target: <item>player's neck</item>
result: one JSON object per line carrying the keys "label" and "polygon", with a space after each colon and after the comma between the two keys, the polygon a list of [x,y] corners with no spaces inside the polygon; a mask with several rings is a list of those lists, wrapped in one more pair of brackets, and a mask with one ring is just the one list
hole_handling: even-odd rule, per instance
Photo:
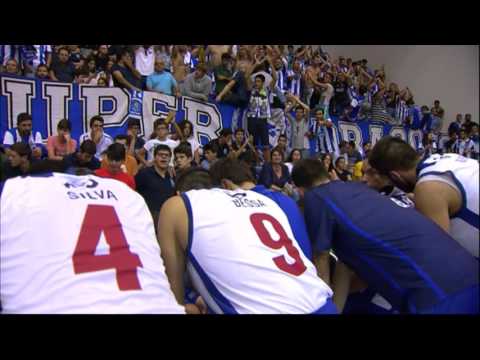
{"label": "player's neck", "polygon": [[321,180],[315,180],[317,181],[313,182],[312,187],[316,187],[322,185],[328,184],[331,181],[328,179],[325,179]]}
{"label": "player's neck", "polygon": [[249,190],[253,189],[256,185],[255,183],[248,181],[241,183],[239,187],[240,188],[244,190]]}

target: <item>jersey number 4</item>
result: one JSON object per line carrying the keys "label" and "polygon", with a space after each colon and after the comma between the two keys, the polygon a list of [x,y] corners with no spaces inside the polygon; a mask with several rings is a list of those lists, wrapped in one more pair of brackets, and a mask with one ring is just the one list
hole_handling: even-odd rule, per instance
{"label": "jersey number 4", "polygon": [[[73,262],[75,274],[94,272],[109,269],[115,269],[118,286],[120,290],[141,290],[141,286],[137,274],[137,267],[143,267],[138,255],[130,252],[129,247],[115,209],[111,206],[99,205],[88,205],[82,225],[77,244],[73,256]],[[98,245],[102,231],[109,246],[110,250],[110,254],[106,255],[95,255],[95,251]]]}
{"label": "jersey number 4", "polygon": [[[306,271],[306,267],[297,248],[293,245],[292,240],[289,238],[281,224],[273,217],[264,213],[255,213],[250,216],[250,220],[262,243],[268,247],[277,250],[283,247],[285,248],[289,256],[295,260],[292,264],[288,263],[283,255],[279,256],[273,258],[273,261],[279,269],[298,277]],[[274,240],[265,226],[263,222],[269,222],[273,227],[273,228],[279,236],[279,240]]]}

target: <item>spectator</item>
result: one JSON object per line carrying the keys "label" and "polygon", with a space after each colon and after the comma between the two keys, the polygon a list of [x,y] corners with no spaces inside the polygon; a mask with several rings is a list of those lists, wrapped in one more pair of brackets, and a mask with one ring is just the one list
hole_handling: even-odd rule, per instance
{"label": "spectator", "polygon": [[[130,144],[129,141],[129,137],[126,135],[117,135],[114,139],[114,143],[120,144],[124,146],[126,151],[126,155],[122,161],[121,167],[122,171],[126,173],[131,176],[135,176],[138,171],[138,164],[134,156],[133,156],[128,153],[128,149]],[[103,158],[101,162],[101,168],[108,169],[109,166],[107,158]]]}
{"label": "spectator", "polygon": [[[101,70],[101,71],[97,73],[96,82],[97,80],[97,86],[101,86],[112,87],[114,86],[114,83],[112,73],[112,68],[115,63],[115,62],[111,60],[107,60],[107,64],[105,70]],[[103,79],[104,85],[100,82],[100,79]],[[97,66],[98,68],[98,63]]]}
{"label": "spectator", "polygon": [[391,122],[392,120],[391,116],[387,113],[386,109],[386,105],[384,97],[385,87],[381,79],[377,78],[373,80],[369,86],[369,90],[372,95],[371,109],[370,111],[372,120],[376,121],[385,122]]}
{"label": "spectator", "polygon": [[334,150],[332,142],[328,140],[327,135],[327,129],[333,126],[331,119],[325,117],[323,108],[317,108],[315,111],[315,118],[310,127],[308,131],[312,134],[311,136],[314,141],[314,148],[312,149],[316,156],[318,156],[327,153],[332,153]]}
{"label": "spectator", "polygon": [[7,61],[5,67],[5,72],[6,74],[15,75],[19,75],[19,70],[18,63],[16,59],[12,58]]}
{"label": "spectator", "polygon": [[421,109],[422,117],[420,125],[420,129],[421,129],[423,133],[427,133],[431,131],[432,129],[433,122],[433,118],[428,106],[425,105],[421,107]]}
{"label": "spectator", "polygon": [[472,158],[478,160],[480,159],[479,140],[479,125],[477,124],[473,124],[471,128],[471,135],[470,137],[474,144],[474,149],[472,152]]}
{"label": "spectator", "polygon": [[362,157],[365,158],[366,158],[368,152],[372,149],[372,145],[370,141],[367,141],[363,143],[363,152]]}
{"label": "spectator", "polygon": [[307,105],[303,103],[296,98],[295,100],[297,104],[301,104],[296,106],[295,111],[295,118],[292,117],[290,113],[291,105],[287,105],[285,110],[287,118],[290,121],[291,137],[290,143],[292,148],[297,148],[301,150],[303,158],[309,158],[309,137],[312,135],[309,130],[309,125],[308,116],[309,115],[305,116],[305,112],[309,113],[309,109]]}
{"label": "spectator", "polygon": [[304,81],[301,64],[297,59],[293,64],[292,69],[288,71],[287,84],[287,91],[291,94],[303,100],[304,92]]}
{"label": "spectator", "polygon": [[185,79],[189,72],[190,59],[190,55],[186,45],[174,45],[172,52],[172,67],[173,75],[178,84],[178,87],[181,88]]}
{"label": "spectator", "polygon": [[52,49],[51,45],[26,45],[31,49],[28,52],[30,56],[25,56],[23,64],[25,68],[25,76],[32,77],[36,74],[37,70],[40,65],[46,65],[47,67],[51,66],[52,58]]}
{"label": "spectator", "polygon": [[[154,73],[155,53],[153,45],[141,45],[135,49],[135,67],[142,77],[142,82],[145,86],[147,77]],[[142,86],[142,89],[146,87]]]}
{"label": "spectator", "polygon": [[212,82],[210,78],[206,75],[207,70],[204,64],[198,64],[194,72],[188,75],[185,80],[183,85],[182,94],[202,101],[207,101],[212,87]]}
{"label": "spectator", "polygon": [[70,55],[70,60],[74,65],[76,69],[79,69],[82,65],[83,67],[82,59],[83,59],[79,45],[67,45]]}
{"label": "spectator", "polygon": [[80,146],[80,150],[72,154],[65,156],[63,160],[68,173],[72,173],[72,169],[77,168],[86,168],[92,171],[99,169],[101,165],[99,160],[95,156],[97,151],[97,147],[95,143],[91,140],[86,139]]}
{"label": "spectator", "polygon": [[97,51],[94,55],[96,64],[99,71],[103,71],[107,70],[107,65],[109,60],[108,51],[108,45],[99,45]]}
{"label": "spectator", "polygon": [[130,117],[127,122],[127,135],[129,140],[128,142],[129,144],[128,153],[136,158],[137,156],[136,152],[144,147],[145,141],[143,137],[139,135],[141,131],[140,120],[136,118]]}
{"label": "spectator", "polygon": [[43,143],[41,135],[38,131],[33,134],[32,129],[32,118],[30,114],[26,113],[20,113],[17,117],[17,128],[8,129],[5,133],[3,143],[5,149],[7,149],[6,153],[8,154],[8,150],[13,144],[18,143],[24,143],[30,146],[32,153],[32,159],[40,159],[43,155],[43,157],[47,156],[47,150]]}
{"label": "spectator", "polygon": [[440,101],[439,100],[435,100],[434,103],[434,107],[431,108],[431,111],[432,115],[437,117],[442,120],[443,120],[445,111],[444,110],[440,105]]}
{"label": "spectator", "polygon": [[58,122],[57,128],[57,135],[48,137],[47,142],[48,159],[53,160],[63,160],[64,157],[73,153],[76,151],[77,144],[76,140],[71,138],[71,122],[67,119],[63,119]]}
{"label": "spectator", "polygon": [[97,86],[100,87],[107,87],[109,86],[106,78],[104,77],[99,77],[97,80]]}
{"label": "spectator", "polygon": [[207,170],[209,170],[212,165],[217,161],[218,146],[214,143],[208,143],[203,147],[203,151],[205,159],[201,162],[201,167]]}
{"label": "spectator", "polygon": [[71,83],[75,80],[75,76],[76,70],[75,66],[70,58],[70,53],[68,49],[63,47],[58,50],[58,55],[56,59],[52,61],[52,65],[50,69],[50,78],[55,81],[59,81]]}
{"label": "spectator", "polygon": [[343,157],[345,159],[345,163],[347,167],[348,165],[348,142],[344,140],[341,140],[339,144],[339,157]]}
{"label": "spectator", "polygon": [[320,158],[325,169],[326,169],[329,174],[333,171],[335,171],[332,160],[332,156],[328,153],[321,155],[321,158]]}
{"label": "spectator", "polygon": [[285,155],[286,154],[289,153],[289,148],[287,135],[284,133],[282,134],[280,134],[277,141],[276,147],[283,151]]}
{"label": "spectator", "polygon": [[458,134],[462,125],[462,114],[457,114],[456,116],[456,120],[453,122],[451,122],[448,128],[448,132],[449,134],[453,132],[457,133]]}
{"label": "spectator", "polygon": [[95,157],[99,160],[101,159],[101,155],[113,142],[112,137],[104,132],[104,120],[101,116],[97,115],[91,118],[89,123],[90,127],[90,131],[85,133],[81,135],[79,139],[79,143],[82,144],[86,140],[92,140],[96,144],[97,150]]}
{"label": "spectator", "polygon": [[245,137],[245,131],[241,128],[237,128],[235,131],[235,140],[232,144],[232,156],[248,164],[250,168],[254,168],[258,161],[258,157],[255,148],[253,144],[253,136]]}
{"label": "spectator", "polygon": [[172,151],[170,147],[164,144],[160,144],[154,148],[154,156],[152,166],[141,169],[138,173],[135,178],[138,192],[144,199],[152,215],[155,224],[157,224],[160,210],[164,202],[169,198],[175,195],[174,183],[168,171],[170,162],[171,162]]}
{"label": "spectator", "polygon": [[211,141],[210,143],[215,144],[216,144],[217,148],[217,158],[219,159],[227,156],[232,150],[232,130],[228,128],[222,130],[219,137]]}
{"label": "spectator", "polygon": [[329,114],[328,112],[330,107],[330,103],[335,91],[331,83],[332,81],[331,75],[327,73],[324,77],[322,83],[318,85],[319,88],[321,92],[320,93],[320,100],[318,104],[318,107],[323,109],[324,111],[324,116],[325,118],[329,118]]}
{"label": "spectator", "polygon": [[419,149],[423,154],[423,158],[427,158],[433,154],[437,153],[437,144],[434,138],[434,134],[432,132],[428,132],[423,135],[422,141],[420,144]]}
{"label": "spectator", "polygon": [[[151,165],[154,158],[154,151],[155,147],[161,144],[166,145],[171,149],[171,153],[178,146],[180,142],[176,140],[172,140],[168,135],[168,125],[173,118],[175,113],[171,111],[166,118],[160,118],[154,121],[154,132],[149,140],[145,143],[143,148],[137,151],[138,157],[143,164],[143,165],[147,166]],[[171,164],[169,165],[173,166],[173,159],[170,155]],[[147,157],[145,161],[145,153]]]}
{"label": "spectator", "polygon": [[157,47],[156,54],[155,53],[156,59],[158,59],[163,60],[164,64],[165,70],[166,71],[170,72],[172,64],[171,63],[170,45],[160,45]]}
{"label": "spectator", "polygon": [[193,132],[193,125],[190,121],[186,120],[184,120],[179,124],[179,128],[183,136],[183,139],[189,143],[191,147],[193,154],[193,158],[196,164],[199,165],[200,163],[200,145],[196,139]]}
{"label": "spectator", "polygon": [[191,168],[192,164],[192,148],[188,142],[181,142],[174,150],[174,156],[176,176],[178,178],[182,173]]}
{"label": "spectator", "polygon": [[352,174],[347,170],[346,169],[346,163],[344,158],[342,157],[338,157],[335,162],[335,170],[336,174],[340,180],[345,181],[351,181],[352,179]]}
{"label": "spectator", "polygon": [[447,140],[444,144],[443,149],[443,153],[454,153],[455,151],[455,146],[457,142],[458,138],[458,132],[452,129],[453,130],[449,131],[449,140]]}
{"label": "spectator", "polygon": [[180,93],[178,89],[177,83],[175,79],[171,73],[165,70],[165,64],[164,60],[160,59],[156,59],[154,65],[154,73],[147,77],[146,84],[147,90],[165,94],[169,95],[173,95],[180,96]]}
{"label": "spectator", "polygon": [[142,87],[141,81],[142,77],[138,70],[133,66],[132,59],[132,55],[128,49],[124,48],[119,54],[119,58],[117,61],[117,63],[112,66],[112,71],[114,86],[128,89],[133,90],[140,91]]}
{"label": "spectator", "polygon": [[126,150],[124,145],[119,143],[112,143],[107,149],[106,153],[107,165],[106,167],[95,170],[95,175],[101,177],[114,179],[120,181],[124,183],[132,189],[135,190],[136,187],[134,178],[126,173],[126,169],[124,163],[126,156]]}
{"label": "spectator", "polygon": [[348,86],[346,78],[344,72],[337,75],[337,80],[333,82],[334,94],[332,99],[332,103],[330,107],[331,113],[335,115],[343,115],[344,110],[350,104],[350,99],[348,93]]}
{"label": "spectator", "polygon": [[8,152],[7,157],[8,161],[4,165],[3,172],[3,177],[0,181],[4,181],[10,178],[26,174],[29,170],[32,159],[32,152],[29,145],[25,143],[14,143],[10,148]]}
{"label": "spectator", "polygon": [[352,171],[354,166],[357,162],[362,161],[362,156],[358,150],[355,141],[352,140],[348,142],[347,149],[347,153],[348,159],[347,163],[350,168],[350,171]]}
{"label": "spectator", "polygon": [[479,125],[471,120],[471,114],[465,114],[465,120],[462,126],[466,129],[467,133],[468,136],[471,132],[472,126],[475,124]]}
{"label": "spectator", "polygon": [[459,137],[453,147],[454,152],[468,158],[472,158],[472,152],[476,151],[475,150],[475,145],[472,139],[469,138],[467,134],[468,134],[466,129],[467,128],[463,127],[460,129],[460,133]]}
{"label": "spectator", "polygon": [[238,71],[236,72],[232,79],[223,89],[220,93],[217,93],[216,101],[225,103],[231,105],[235,107],[246,107],[248,103],[249,99],[248,85],[251,72],[252,72],[254,65],[247,66],[246,64],[241,64]]}
{"label": "spectator", "polygon": [[41,64],[36,68],[35,78],[42,80],[50,80],[49,74],[49,70],[47,65]]}
{"label": "spectator", "polygon": [[225,53],[221,55],[221,65],[214,68],[215,86],[215,94],[220,94],[228,83],[232,80],[233,76],[233,62],[231,57],[229,53]]}
{"label": "spectator", "polygon": [[294,167],[295,163],[302,159],[302,151],[299,149],[293,149],[290,153],[288,157],[287,161],[285,164],[287,167],[290,175],[291,175],[293,167]]}
{"label": "spectator", "polygon": [[266,162],[263,166],[260,174],[258,183],[274,191],[288,192],[288,185],[286,188],[286,184],[291,181],[290,174],[288,167],[284,163],[284,155],[282,151],[275,147],[272,151],[272,162]]}
{"label": "spectator", "polygon": [[95,60],[93,57],[89,57],[91,58],[88,58],[85,64],[82,68],[78,70],[78,83],[83,84],[97,85],[98,80],[98,73],[96,69],[96,65]]}

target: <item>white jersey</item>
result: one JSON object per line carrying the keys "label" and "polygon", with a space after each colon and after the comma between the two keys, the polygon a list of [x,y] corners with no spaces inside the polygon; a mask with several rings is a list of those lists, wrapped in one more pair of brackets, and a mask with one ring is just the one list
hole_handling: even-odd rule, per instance
{"label": "white jersey", "polygon": [[466,158],[460,155],[448,153],[444,155],[434,154],[419,164],[418,171],[418,183],[429,181],[439,181],[447,183],[461,195],[462,199],[462,205],[461,210],[450,219],[450,234],[465,248],[476,257],[479,258],[479,165],[478,161]]}
{"label": "white jersey", "polygon": [[4,313],[185,313],[184,308],[177,303],[169,285],[154,230],[152,218],[142,197],[120,181],[92,176],[76,176],[54,173],[50,175],[12,178],[6,181],[0,199],[0,300]]}
{"label": "white jersey", "polygon": [[187,268],[193,285],[214,313],[243,314],[303,314],[314,313],[323,306],[332,295],[331,289],[318,277],[315,266],[304,254],[295,238],[287,217],[281,208],[271,199],[254,191],[214,189],[210,190],[191,190],[182,195],[189,215],[189,239]]}

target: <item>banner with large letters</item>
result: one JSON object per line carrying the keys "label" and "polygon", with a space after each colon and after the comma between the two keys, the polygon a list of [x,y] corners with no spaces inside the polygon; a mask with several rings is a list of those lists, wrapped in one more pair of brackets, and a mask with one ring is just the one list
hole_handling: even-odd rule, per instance
{"label": "banner with large letters", "polygon": [[[104,130],[112,136],[125,133],[129,116],[140,120],[142,134],[148,138],[153,131],[153,123],[156,118],[164,116],[171,110],[176,110],[176,121],[186,119],[194,123],[194,135],[202,145],[210,140],[216,138],[224,128],[235,128],[245,123],[244,112],[227,105],[213,102],[203,102],[187,97],[176,97],[147,91],[141,92],[133,92],[113,87],[109,88],[49,81],[44,81],[22,77],[0,75],[0,138],[2,143],[6,129],[16,127],[17,114],[24,112],[30,113],[33,118],[33,130],[40,132],[44,141],[50,136],[56,134],[57,124],[64,117],[72,122],[72,137],[78,139],[82,133],[88,131],[89,119],[95,115],[100,115],[105,119]],[[383,136],[388,135],[398,136],[409,142],[414,148],[418,148],[422,138],[422,132],[404,127],[397,127],[382,123],[364,121],[357,123],[343,122],[333,118],[334,125],[327,135],[336,149],[340,140],[354,140],[360,147],[366,140],[374,143]],[[271,140],[274,144],[279,133],[285,129],[285,124],[271,124],[270,135]]]}

